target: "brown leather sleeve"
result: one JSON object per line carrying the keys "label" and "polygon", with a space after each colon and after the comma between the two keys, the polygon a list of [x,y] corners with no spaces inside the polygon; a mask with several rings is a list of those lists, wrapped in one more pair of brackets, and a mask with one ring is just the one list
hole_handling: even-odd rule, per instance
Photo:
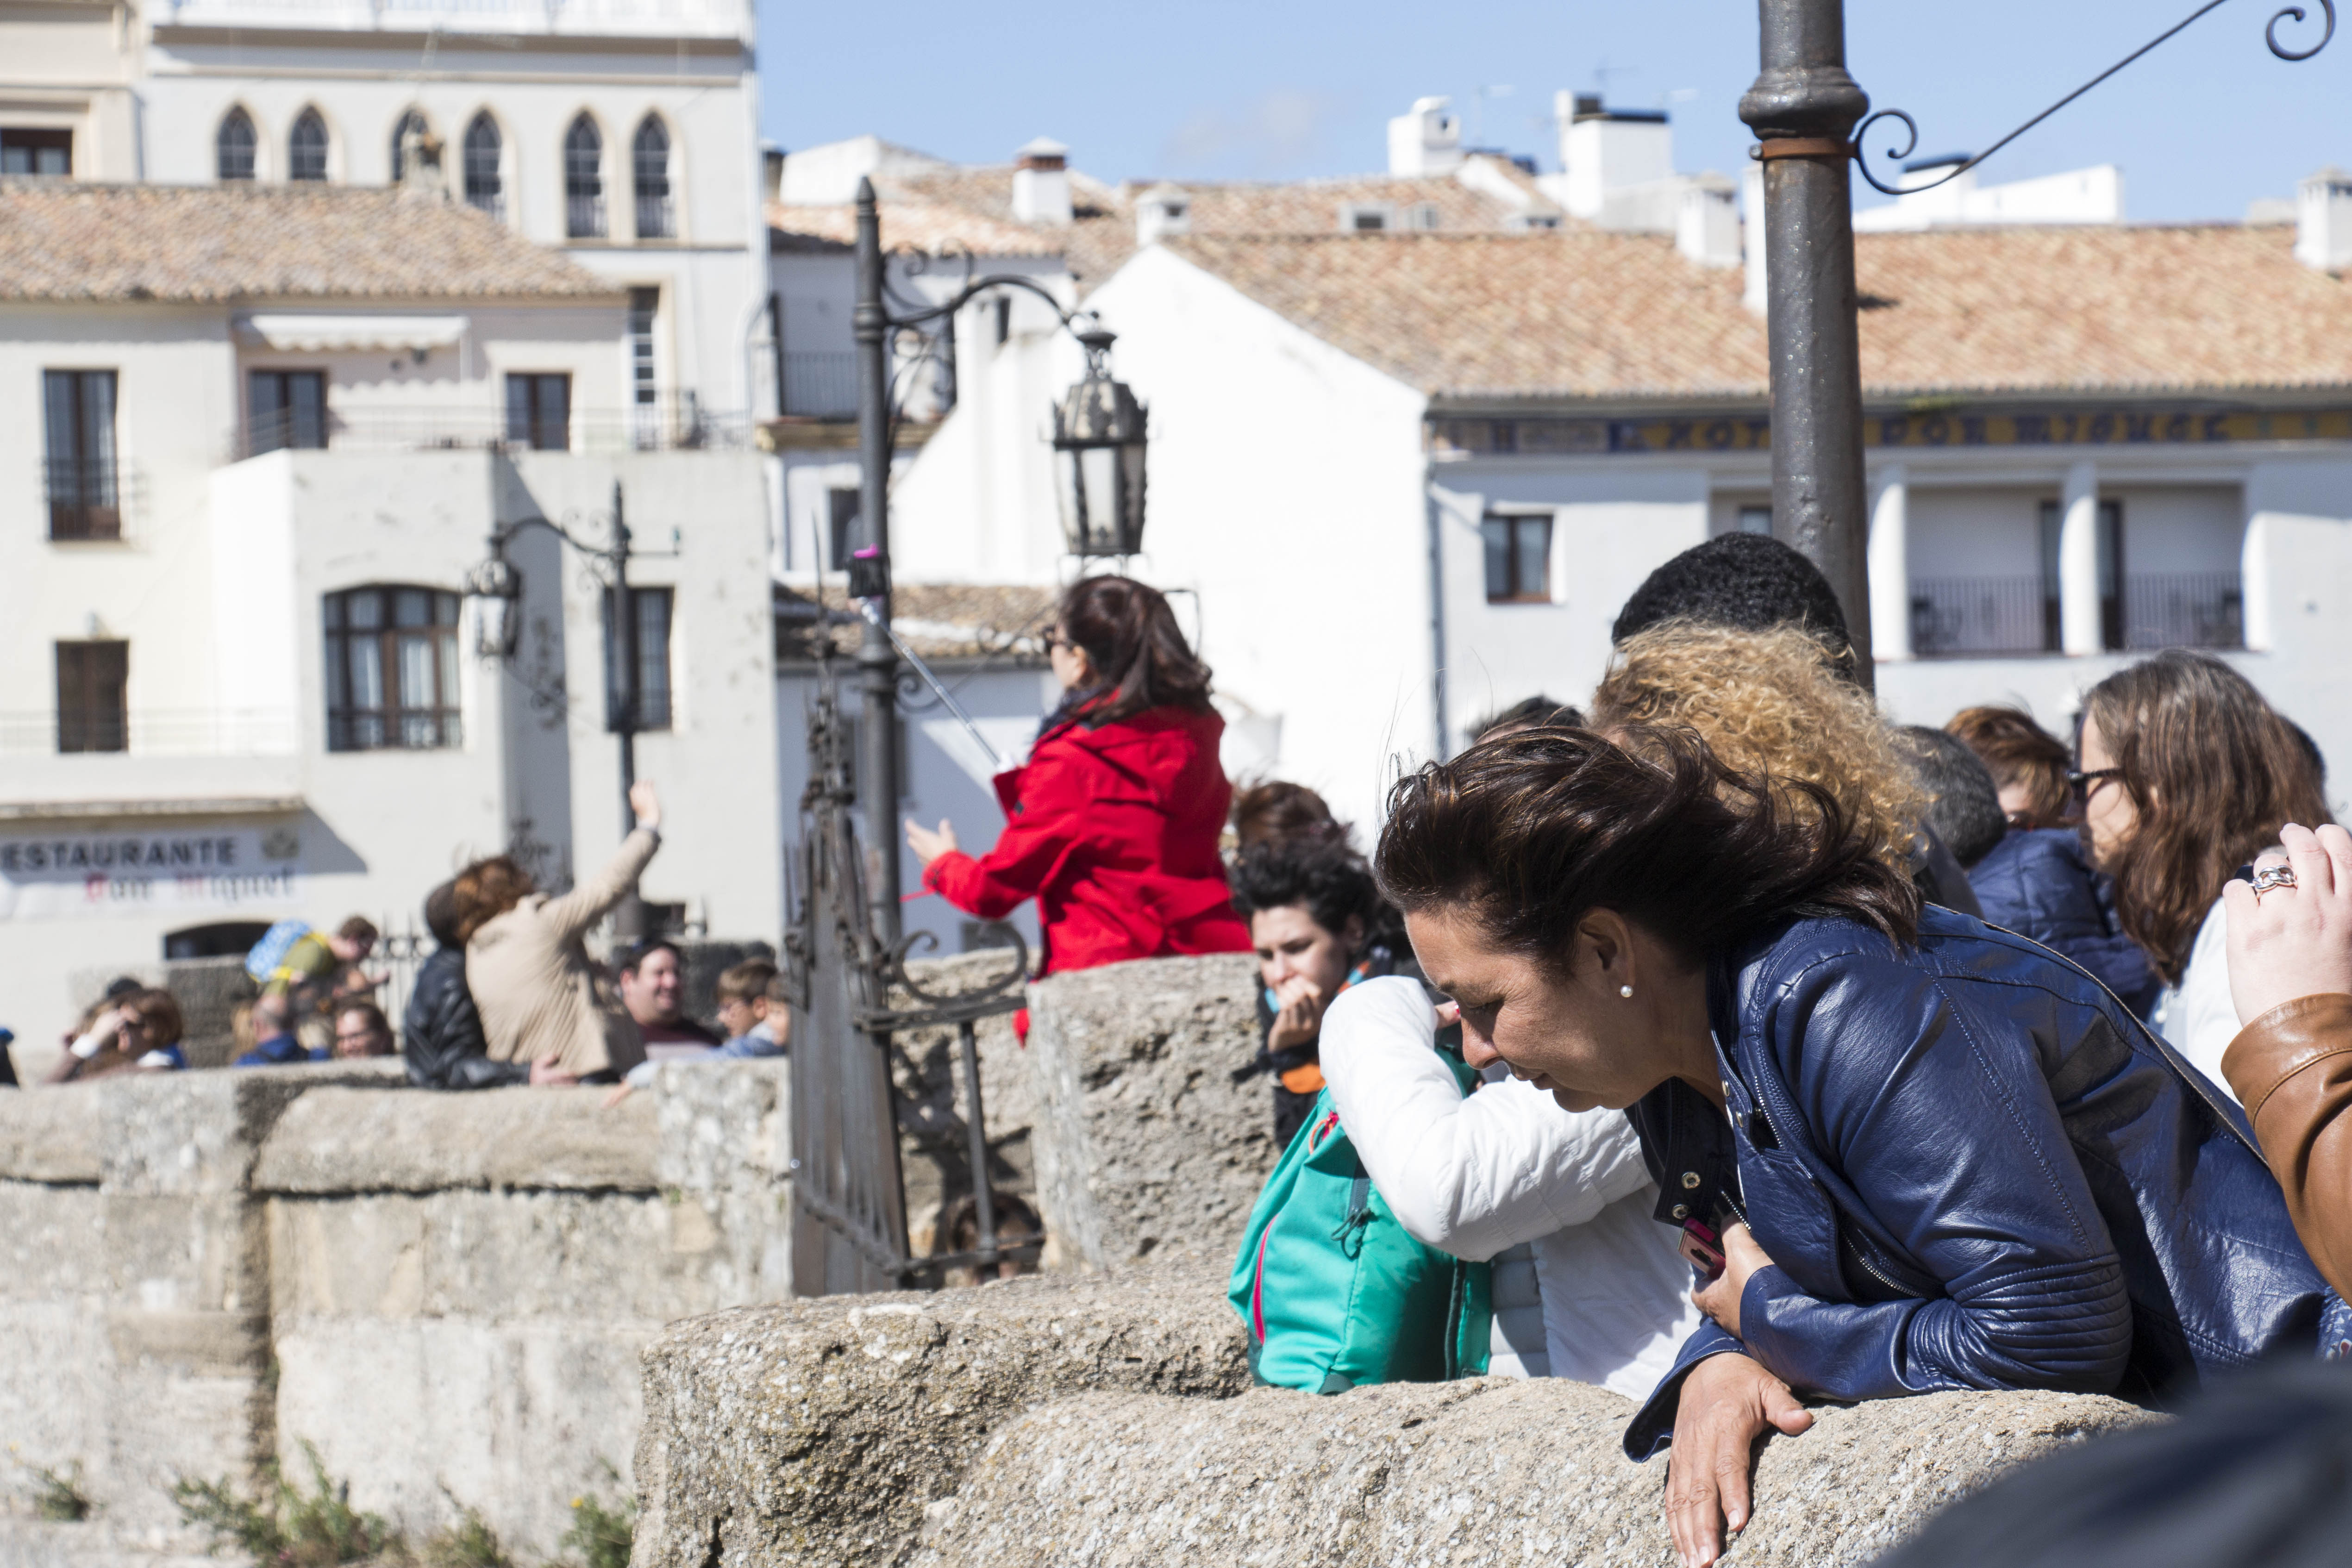
{"label": "brown leather sleeve", "polygon": [[2329,993],[2305,997],[2273,1008],[2241,1030],[2225,1053],[2221,1070],[2252,1121],[2258,1142],[2284,1192],[2294,1227],[2325,1279],[2341,1294],[2352,1300],[2352,995]]}

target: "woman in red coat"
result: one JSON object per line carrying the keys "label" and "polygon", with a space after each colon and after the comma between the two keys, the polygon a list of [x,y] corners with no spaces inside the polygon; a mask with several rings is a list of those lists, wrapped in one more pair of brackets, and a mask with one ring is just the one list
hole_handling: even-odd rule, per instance
{"label": "woman in red coat", "polygon": [[1027,764],[993,780],[1007,822],[992,851],[978,860],[960,850],[950,822],[934,832],[908,821],[908,842],[924,863],[923,885],[981,919],[1003,919],[1027,898],[1038,899],[1045,948],[1041,975],[1152,956],[1250,950],[1249,930],[1234,911],[1217,845],[1232,794],[1218,757],[1223,723],[1209,702],[1210,671],[1192,653],[1162,594],[1124,577],[1084,579],[1066,591],[1047,644],[1053,669],[1066,695],[1045,722]]}

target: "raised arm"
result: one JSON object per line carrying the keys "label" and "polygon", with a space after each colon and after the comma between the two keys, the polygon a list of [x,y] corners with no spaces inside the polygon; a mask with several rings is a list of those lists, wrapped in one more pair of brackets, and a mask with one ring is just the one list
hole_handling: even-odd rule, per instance
{"label": "raised arm", "polygon": [[632,788],[630,798],[638,823],[614,856],[593,878],[544,905],[543,915],[553,926],[560,940],[567,942],[580,936],[625,895],[659,848],[660,810],[650,783],[640,781]]}
{"label": "raised arm", "polygon": [[1319,1060],[1339,1115],[1377,1189],[1407,1231],[1427,1244],[1475,1262],[1512,1246],[1589,1220],[1608,1204],[1638,1190],[1647,1179],[1638,1140],[1622,1112],[1567,1113],[1547,1093],[1515,1079],[1490,1083],[1465,1098],[1451,1070],[1434,1050],[1435,1019],[1422,986],[1408,978],[1388,977],[1350,987],[1333,1001],[1323,1020]]}

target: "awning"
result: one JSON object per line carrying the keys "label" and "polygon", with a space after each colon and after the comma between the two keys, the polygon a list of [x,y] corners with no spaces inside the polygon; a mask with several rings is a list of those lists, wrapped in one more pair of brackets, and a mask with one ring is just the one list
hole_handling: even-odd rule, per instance
{"label": "awning", "polygon": [[80,800],[63,801],[0,801],[0,822],[121,821],[126,819],[267,817],[293,815],[306,810],[306,800],[299,796],[150,799]]}
{"label": "awning", "polygon": [[403,315],[332,316],[268,313],[249,316],[240,323],[241,332],[281,351],[319,351],[431,349],[457,344],[470,327],[466,316],[423,316]]}

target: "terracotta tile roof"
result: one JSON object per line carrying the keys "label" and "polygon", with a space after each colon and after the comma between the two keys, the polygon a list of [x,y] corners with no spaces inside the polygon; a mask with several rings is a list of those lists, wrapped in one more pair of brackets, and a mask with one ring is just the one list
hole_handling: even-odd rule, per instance
{"label": "terracotta tile roof", "polygon": [[[1115,189],[1072,172],[1074,222],[1066,227],[1027,224],[1013,216],[1011,166],[939,166],[882,171],[875,176],[886,246],[935,253],[960,248],[980,256],[1063,256],[1084,292],[1105,280],[1136,251],[1134,201],[1159,181],[1129,182]],[[1496,233],[1510,228],[1524,207],[1447,176],[1363,175],[1286,183],[1174,183],[1189,198],[1192,234],[1323,235],[1342,232],[1342,210],[1353,205],[1389,205],[1402,225],[1414,208],[1427,206],[1434,233]],[[854,217],[849,206],[771,205],[768,214],[777,248],[811,249],[854,241]],[[1527,204],[1552,218],[1558,211],[1524,173],[1491,160],[1498,178],[1524,191]]]}
{"label": "terracotta tile roof", "polygon": [[[2158,392],[2352,385],[2352,285],[2294,262],[2291,229],[2215,226],[1981,227],[1860,236],[1857,252],[1864,387],[1877,398],[1938,392]],[[1570,231],[1526,235],[1402,235],[1278,239],[1194,235],[1169,242],[1171,249],[1331,343],[1433,396],[1459,399],[1762,398],[1769,383],[1763,322],[1741,306],[1741,272],[1696,267],[1664,237]]]}
{"label": "terracotta tile roof", "polygon": [[[1049,624],[1059,591],[1048,586],[900,583],[893,592],[894,627],[924,659],[969,659],[996,656],[1000,662],[1037,666],[1045,662],[1042,634]],[[820,602],[810,589],[779,586],[774,591],[779,659],[785,662],[812,662],[820,618],[830,632],[836,654],[846,657],[857,648],[864,624],[837,585],[828,585]]]}
{"label": "terracotta tile roof", "polygon": [[0,299],[214,301],[272,298],[614,297],[614,285],[467,206],[418,200],[388,189],[322,185],[248,184],[179,186],[0,181]]}

